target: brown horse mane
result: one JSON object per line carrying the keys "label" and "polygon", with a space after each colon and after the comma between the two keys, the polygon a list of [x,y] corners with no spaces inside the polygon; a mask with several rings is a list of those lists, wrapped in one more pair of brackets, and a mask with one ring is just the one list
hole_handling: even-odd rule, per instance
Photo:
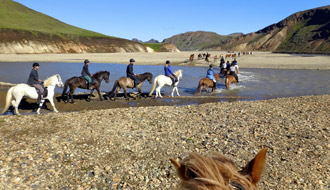
{"label": "brown horse mane", "polygon": [[91,76],[94,77],[95,77],[103,73],[108,73],[110,71],[99,71],[95,73]]}
{"label": "brown horse mane", "polygon": [[176,168],[181,181],[180,185],[180,189],[189,189],[202,190],[206,189],[211,190],[230,190],[235,189],[254,190],[256,189],[256,185],[260,179],[260,177],[265,165],[267,148],[265,148],[258,153],[254,159],[250,161],[247,165],[242,171],[238,171],[235,165],[232,160],[221,154],[215,153],[211,156],[204,156],[200,154],[196,153],[190,153],[188,157],[181,161],[180,163],[173,159],[170,159],[172,163]]}

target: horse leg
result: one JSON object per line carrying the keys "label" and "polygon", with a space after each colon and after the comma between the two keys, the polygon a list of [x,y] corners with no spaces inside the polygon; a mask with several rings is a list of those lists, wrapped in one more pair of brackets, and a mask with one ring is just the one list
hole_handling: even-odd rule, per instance
{"label": "horse leg", "polygon": [[176,91],[176,87],[173,87],[171,94],[171,97],[175,96],[174,95],[175,89]]}
{"label": "horse leg", "polygon": [[156,99],[159,95],[160,98],[163,98],[161,95],[160,91],[162,86],[158,86],[156,89]]}
{"label": "horse leg", "polygon": [[71,98],[71,103],[74,104],[75,103],[73,99],[73,95],[75,90],[75,88],[71,88],[73,89],[70,89],[70,93],[69,94]]}
{"label": "horse leg", "polygon": [[37,111],[35,112],[39,115],[40,114],[40,110],[42,106],[45,101],[46,100],[42,99],[39,104],[38,107]]}
{"label": "horse leg", "polygon": [[126,89],[126,87],[123,88],[124,92],[124,96],[126,100],[129,100]]}
{"label": "horse leg", "polygon": [[51,99],[48,99],[52,106],[55,113],[56,112],[57,114],[58,111],[55,106],[53,98],[49,98]]}
{"label": "horse leg", "polygon": [[175,85],[175,89],[177,93],[177,96],[180,96],[178,89],[177,85],[176,87]]}
{"label": "horse leg", "polygon": [[20,97],[16,99],[16,96],[14,101],[13,99],[12,101],[12,105],[13,105],[15,109],[15,113],[13,114],[20,115],[19,110],[18,112],[18,107],[20,103],[20,101],[21,101],[23,97]]}
{"label": "horse leg", "polygon": [[114,102],[116,100],[118,92],[119,92],[121,88],[119,87],[115,90],[114,97]]}
{"label": "horse leg", "polygon": [[99,88],[96,88],[97,91],[101,102],[102,101],[103,101],[100,90]]}
{"label": "horse leg", "polygon": [[91,89],[90,91],[90,95],[89,93],[87,100],[89,103],[91,101],[91,97],[94,90],[95,89]]}

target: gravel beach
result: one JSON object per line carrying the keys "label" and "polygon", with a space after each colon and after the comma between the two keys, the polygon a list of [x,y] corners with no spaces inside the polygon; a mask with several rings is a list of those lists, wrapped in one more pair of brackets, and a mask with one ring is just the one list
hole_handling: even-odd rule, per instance
{"label": "gravel beach", "polygon": [[330,94],[320,96],[312,96],[274,99],[261,101],[246,101],[207,103],[199,105],[181,106],[135,107],[73,112],[67,113],[52,113],[40,115],[10,116],[0,116],[0,156],[0,189],[175,189],[178,181],[174,167],[170,163],[169,158],[183,159],[191,151],[207,154],[215,151],[223,153],[233,159],[239,167],[243,167],[263,147],[269,147],[266,169],[259,185],[259,189],[329,189],[330,147],[329,141],[330,119]]}

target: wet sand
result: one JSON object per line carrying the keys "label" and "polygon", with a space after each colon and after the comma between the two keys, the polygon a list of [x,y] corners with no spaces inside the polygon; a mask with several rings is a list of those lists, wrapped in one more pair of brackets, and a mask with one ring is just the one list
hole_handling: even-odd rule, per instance
{"label": "wet sand", "polygon": [[[207,53],[205,52],[157,52],[155,53],[98,53],[76,54],[0,54],[0,62],[69,62],[83,62],[84,59],[88,59],[93,63],[113,63],[128,64],[129,59],[133,57],[136,61],[136,64],[145,65],[155,65],[164,64],[166,60],[170,60],[172,64],[192,66],[208,66],[208,63],[204,60],[197,60],[197,55],[200,53]],[[242,55],[237,58],[238,63],[241,68],[264,68],[287,69],[330,69],[330,56],[316,55],[301,55],[279,54],[275,54],[268,52],[253,52],[253,55]],[[219,64],[219,59],[214,62],[213,56],[227,55],[227,52],[221,51],[210,51],[211,56],[210,63]],[[192,63],[188,62],[189,54],[195,54],[195,58]]]}

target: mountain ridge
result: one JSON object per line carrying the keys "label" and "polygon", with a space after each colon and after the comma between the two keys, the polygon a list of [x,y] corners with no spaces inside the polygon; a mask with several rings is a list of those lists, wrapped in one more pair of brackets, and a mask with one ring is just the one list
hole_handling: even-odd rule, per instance
{"label": "mountain ridge", "polygon": [[[295,13],[287,17],[279,22],[265,27],[255,32],[235,36],[233,35],[229,35],[225,36],[214,33],[199,38],[195,38],[205,31],[190,32],[176,35],[169,38],[164,39],[164,41],[174,43],[181,50],[213,50],[248,51],[270,51],[280,53],[305,53],[330,54],[330,6],[324,6]],[[207,42],[211,40],[213,41],[211,43]]]}

